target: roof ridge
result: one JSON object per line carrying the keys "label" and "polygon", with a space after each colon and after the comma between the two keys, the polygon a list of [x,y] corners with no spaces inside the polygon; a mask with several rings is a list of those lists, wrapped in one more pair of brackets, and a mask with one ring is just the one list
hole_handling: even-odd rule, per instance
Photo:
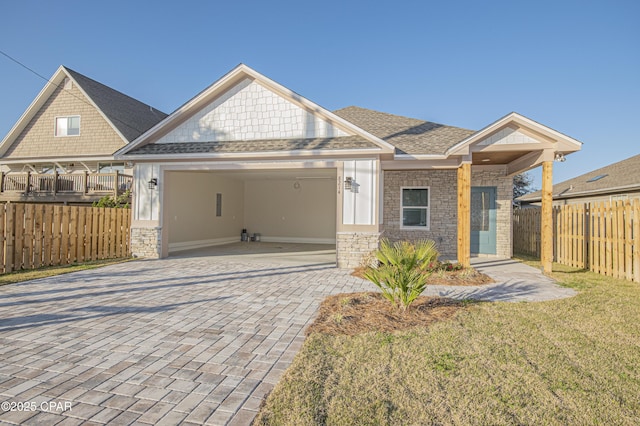
{"label": "roof ridge", "polygon": [[[166,113],[159,109],[151,105],[120,91],[109,86],[94,79],[74,70],[66,66],[62,65],[64,69],[72,74],[74,74],[73,77],[77,81],[76,76],[79,76],[84,79],[88,80],[105,88],[120,95],[130,99],[134,101],[149,107],[156,111],[161,113],[166,114]],[[77,82],[81,85],[83,83]]]}
{"label": "roof ridge", "polygon": [[454,126],[424,119],[395,114],[387,112],[376,110],[370,108],[366,108],[355,105],[352,105],[332,111],[337,114],[340,112],[351,109],[355,109],[363,111],[366,111],[389,116],[409,120],[413,120],[418,121],[422,123],[427,123],[434,124],[442,126],[464,130],[474,131],[475,130],[464,128],[465,127]]}

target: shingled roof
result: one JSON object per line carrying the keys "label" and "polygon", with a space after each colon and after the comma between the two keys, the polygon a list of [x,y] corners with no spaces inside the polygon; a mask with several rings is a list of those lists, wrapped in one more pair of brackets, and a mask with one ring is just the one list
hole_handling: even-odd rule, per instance
{"label": "shingled roof", "polygon": [[167,114],[137,100],[107,86],[68,68],[64,67],[67,72],[128,141],[131,142],[167,116]]}
{"label": "shingled roof", "polygon": [[[640,155],[637,155],[618,162],[581,175],[554,185],[552,191],[554,200],[570,198],[583,197],[597,194],[616,193],[640,189]],[[537,202],[541,200],[541,191],[537,191],[518,198],[517,200],[523,202]]]}
{"label": "shingled roof", "polygon": [[412,118],[405,117],[353,106],[334,111],[335,114],[394,146],[397,154],[422,155],[444,155],[447,149],[475,133],[475,131]]}
{"label": "shingled roof", "polygon": [[307,151],[341,149],[356,149],[379,148],[378,146],[357,136],[348,136],[346,137],[294,139],[278,139],[234,141],[159,143],[146,144],[128,153],[132,155],[147,155],[209,153],[234,153],[257,152],[296,151]]}

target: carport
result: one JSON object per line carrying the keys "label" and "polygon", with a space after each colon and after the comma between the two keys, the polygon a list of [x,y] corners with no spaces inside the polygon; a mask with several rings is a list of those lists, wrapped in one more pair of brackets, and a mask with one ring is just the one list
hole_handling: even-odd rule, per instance
{"label": "carport", "polygon": [[[242,229],[246,229],[250,237],[259,234],[260,242],[247,242],[244,247],[235,245],[228,248],[231,252],[244,254],[277,253],[280,247],[286,247],[286,252],[301,252],[334,250],[333,261],[335,261],[336,225],[336,168],[319,169],[261,170],[167,170],[164,174],[163,202],[166,207],[163,213],[163,232],[169,257],[202,248],[221,246],[240,242]],[[225,247],[208,251],[215,256],[225,252]],[[308,248],[304,245],[321,246]]]}

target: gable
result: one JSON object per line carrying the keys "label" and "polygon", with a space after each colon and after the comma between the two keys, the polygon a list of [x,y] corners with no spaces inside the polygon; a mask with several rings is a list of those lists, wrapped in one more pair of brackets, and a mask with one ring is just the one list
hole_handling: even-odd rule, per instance
{"label": "gable", "polygon": [[205,107],[196,112],[188,119],[159,139],[156,143],[207,142],[282,139],[304,139],[329,138],[349,136],[348,134],[323,118],[318,116],[265,87],[253,79],[245,78]]}
{"label": "gable", "polygon": [[510,127],[506,127],[487,138],[477,143],[478,146],[501,145],[510,145],[533,144],[537,144],[541,142],[517,130]]}
{"label": "gable", "polygon": [[[33,116],[7,149],[3,158],[32,158],[55,157],[86,155],[109,155],[124,146],[123,140],[97,110],[76,85],[66,83],[56,88]],[[54,136],[56,117],[80,115],[80,136],[58,137]]]}

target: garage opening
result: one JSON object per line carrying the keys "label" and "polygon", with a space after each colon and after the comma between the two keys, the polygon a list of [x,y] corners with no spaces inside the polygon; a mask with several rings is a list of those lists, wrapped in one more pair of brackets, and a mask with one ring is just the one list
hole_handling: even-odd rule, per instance
{"label": "garage opening", "polygon": [[[311,252],[332,250],[335,262],[336,216],[336,169],[315,169],[311,170],[238,170],[210,171],[170,171],[165,176],[164,204],[166,209],[163,226],[170,256],[201,248],[202,254],[219,255],[226,249],[230,253],[255,255],[299,252],[302,257],[305,251]],[[230,244],[240,242],[243,229],[247,231],[248,241],[239,246]]]}

